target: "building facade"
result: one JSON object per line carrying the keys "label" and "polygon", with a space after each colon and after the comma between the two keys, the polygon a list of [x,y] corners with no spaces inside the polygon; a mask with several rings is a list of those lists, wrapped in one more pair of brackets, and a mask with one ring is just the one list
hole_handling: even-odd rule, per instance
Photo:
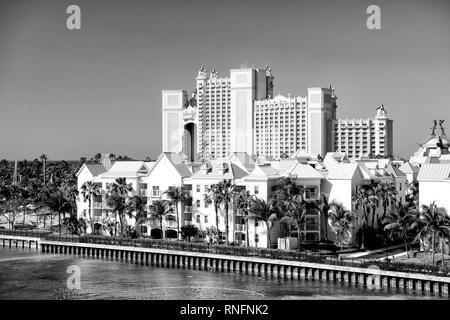
{"label": "building facade", "polygon": [[377,113],[374,119],[339,119],[333,121],[333,150],[346,154],[349,158],[370,157],[379,156],[384,157],[393,155],[393,120],[388,118],[387,111],[383,104],[377,108]]}
{"label": "building facade", "polygon": [[196,87],[190,99],[186,90],[162,90],[163,152],[184,152],[191,161],[224,157],[233,152],[246,153],[252,156],[263,156],[277,159],[290,154],[299,149],[303,149],[312,154],[323,155],[332,150],[333,122],[336,118],[336,97],[332,88],[308,88],[308,96],[291,98],[281,96],[273,97],[274,78],[270,66],[264,69],[250,68],[244,66],[239,69],[230,69],[230,77],[219,77],[218,73],[214,70],[209,74],[204,66],[200,69],[196,78]]}
{"label": "building facade", "polygon": [[336,116],[336,97],[333,89],[317,88],[308,88],[308,97],[286,97],[278,95],[272,99],[267,99],[255,101],[254,118],[255,129],[254,132],[254,154],[257,156],[262,156],[275,159],[279,159],[290,155],[301,149],[313,155],[323,155],[331,149],[332,122]]}

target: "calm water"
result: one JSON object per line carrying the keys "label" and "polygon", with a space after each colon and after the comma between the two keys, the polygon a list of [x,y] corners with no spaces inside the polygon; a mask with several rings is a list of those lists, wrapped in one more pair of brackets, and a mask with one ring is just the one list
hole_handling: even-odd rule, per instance
{"label": "calm water", "polygon": [[[430,294],[407,293],[399,290],[379,289],[369,289],[352,285],[322,281],[277,279],[239,274],[151,267],[135,263],[98,258],[81,258],[69,255],[61,255],[42,253],[32,249],[12,249],[0,247],[0,299],[162,299],[329,299],[444,299]],[[68,276],[67,269],[71,265],[78,265],[81,270],[81,290],[69,290],[66,285]]]}

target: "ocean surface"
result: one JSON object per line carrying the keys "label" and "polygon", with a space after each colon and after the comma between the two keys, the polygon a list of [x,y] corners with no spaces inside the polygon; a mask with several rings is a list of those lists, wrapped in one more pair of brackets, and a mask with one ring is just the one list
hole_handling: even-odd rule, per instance
{"label": "ocean surface", "polygon": [[[448,299],[431,294],[408,292],[398,289],[369,289],[361,286],[328,281],[281,279],[240,274],[180,269],[160,268],[132,262],[114,260],[106,258],[80,257],[69,255],[42,253],[34,249],[0,248],[0,299],[108,299],[148,299],[152,300],[169,299],[177,300],[190,299],[220,300],[237,299],[262,300],[267,299],[429,299]],[[67,284],[68,278],[74,273],[68,273],[72,267],[80,271],[80,289],[72,289]]]}

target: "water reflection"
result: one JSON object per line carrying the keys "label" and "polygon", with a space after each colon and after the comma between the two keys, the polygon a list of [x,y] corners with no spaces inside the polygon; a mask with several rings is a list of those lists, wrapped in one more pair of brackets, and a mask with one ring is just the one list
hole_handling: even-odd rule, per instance
{"label": "water reflection", "polygon": [[[406,292],[401,289],[369,289],[356,285],[344,283],[324,281],[279,279],[241,274],[177,269],[158,268],[135,263],[117,261],[107,258],[81,258],[76,256],[41,253],[35,250],[0,248],[0,299],[145,299],[156,300],[211,299],[215,300],[242,299],[254,300],[263,299],[422,299],[446,299],[432,294]],[[81,290],[68,290],[66,283],[68,277],[67,268],[71,265],[78,265],[81,271]]]}

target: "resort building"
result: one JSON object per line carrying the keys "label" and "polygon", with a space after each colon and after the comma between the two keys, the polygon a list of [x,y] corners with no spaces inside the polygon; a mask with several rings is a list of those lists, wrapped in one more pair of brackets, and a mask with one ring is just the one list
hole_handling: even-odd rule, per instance
{"label": "resort building", "polygon": [[308,97],[285,97],[279,94],[275,98],[255,101],[254,110],[254,122],[255,126],[254,135],[254,154],[257,156],[264,156],[273,159],[279,159],[290,155],[300,149],[302,149],[313,155],[324,155],[327,151],[331,150],[331,125],[332,121],[336,116],[336,97],[333,89],[317,88],[308,88]]}
{"label": "resort building", "polygon": [[407,176],[408,183],[411,184],[415,183],[417,180],[418,174],[420,170],[420,168],[408,162],[406,162],[397,168],[401,171]]}
{"label": "resort building", "polygon": [[[176,209],[172,203],[172,219],[148,219],[141,226],[141,235],[146,236],[154,236],[163,235],[167,238],[176,238],[178,226],[192,224],[204,231],[218,225],[221,239],[225,239],[226,213],[223,205],[219,206],[217,224],[214,205],[206,199],[211,186],[225,180],[230,180],[239,189],[248,191],[252,196],[268,201],[272,194],[274,186],[284,177],[292,177],[296,184],[302,186],[304,199],[309,202],[315,202],[324,197],[330,201],[342,202],[347,210],[352,210],[352,199],[361,185],[368,184],[372,180],[383,182],[394,183],[397,191],[397,200],[403,201],[407,184],[407,177],[387,159],[372,160],[368,159],[350,160],[344,155],[338,152],[326,154],[325,159],[310,155],[305,150],[298,150],[288,158],[275,161],[259,158],[255,161],[246,153],[232,153],[226,157],[205,161],[201,164],[191,163],[183,153],[162,153],[155,162],[133,161],[124,161],[108,162],[108,157],[104,155],[102,164],[85,164],[78,173],[78,186],[80,190],[84,182],[92,182],[100,188],[98,194],[90,198],[90,203],[81,195],[78,201],[78,216],[94,223],[94,230],[105,233],[105,226],[117,220],[117,214],[111,211],[106,200],[107,187],[118,178],[126,178],[126,182],[131,188],[127,196],[141,195],[147,198],[146,212],[150,212],[150,205],[157,200],[168,200],[166,191],[174,187],[183,187],[191,197],[186,203],[179,203]],[[246,220],[244,213],[231,202],[228,211],[229,240],[243,245],[248,239],[250,246],[267,247],[269,231],[272,246],[277,246],[278,238],[286,236],[283,224],[277,223],[268,231],[264,221]],[[333,240],[335,236],[331,230],[325,217],[319,210],[309,209],[299,231],[291,228],[291,235],[295,236],[298,231],[303,241],[319,241],[325,239]],[[381,204],[373,216],[368,217],[376,225],[383,212]],[[133,218],[127,217],[127,223],[131,225],[135,223]],[[353,236],[345,241],[355,241]]]}
{"label": "resort building", "polygon": [[190,99],[186,90],[162,90],[162,120],[163,152],[185,153],[190,161],[197,162],[201,160],[224,157],[233,152],[246,153],[252,157],[265,156],[275,160],[287,156],[299,149],[305,149],[309,154],[322,155],[332,150],[332,121],[336,119],[336,97],[332,88],[308,88],[308,96],[291,98],[281,96],[273,97],[274,78],[270,68],[260,69],[243,67],[239,69],[231,69],[229,77],[220,77],[214,69],[209,75],[207,69],[203,67],[199,70],[196,80],[196,87]]}
{"label": "resort building", "polygon": [[419,183],[419,208],[423,205],[429,206],[434,201],[438,207],[442,207],[446,209],[448,214],[450,215],[450,163],[426,163],[421,166],[419,174],[417,179]]}
{"label": "resort building", "polygon": [[433,121],[434,125],[432,131],[430,135],[426,140],[419,144],[420,148],[411,157],[409,161],[410,164],[416,166],[420,166],[427,163],[450,163],[450,139],[446,136],[444,127],[443,126],[443,120],[439,121],[440,130],[440,134],[436,134],[437,125],[438,125],[436,120]]}
{"label": "resort building", "polygon": [[220,77],[214,69],[209,75],[206,68],[202,67],[199,71],[196,80],[196,88],[191,99],[188,100],[186,90],[162,90],[163,122],[163,152],[184,152],[190,160],[224,157],[233,152],[244,152],[253,155],[253,104],[255,100],[271,98],[273,90],[273,78],[269,67],[264,70],[244,67],[230,70],[230,77]]}
{"label": "resort building", "polygon": [[393,120],[389,119],[387,115],[387,111],[383,104],[377,108],[377,113],[374,119],[338,119],[333,121],[333,150],[346,154],[349,158],[370,157],[380,156],[385,157],[393,155]]}

